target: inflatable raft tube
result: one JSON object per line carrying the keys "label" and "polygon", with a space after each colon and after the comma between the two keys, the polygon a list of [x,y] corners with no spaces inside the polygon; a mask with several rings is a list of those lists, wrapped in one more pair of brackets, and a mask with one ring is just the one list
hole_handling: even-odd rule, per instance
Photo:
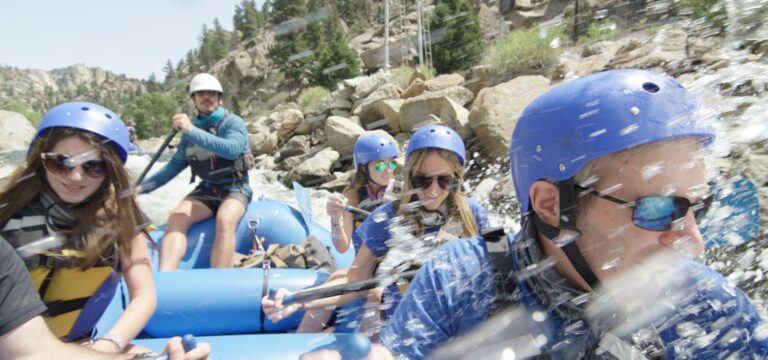
{"label": "inflatable raft tube", "polygon": [[[265,239],[265,249],[270,244],[300,244],[308,234],[312,234],[328,247],[335,259],[337,268],[346,268],[350,266],[355,256],[354,250],[349,250],[344,253],[340,253],[333,247],[330,231],[315,221],[308,227],[302,217],[300,211],[282,202],[266,199],[258,199],[252,201],[248,206],[236,229],[236,251],[243,254],[248,254],[253,246],[253,228],[257,235]],[[179,270],[210,267],[210,253],[215,237],[215,219],[211,218],[193,225],[188,232],[187,250],[180,264]],[[150,236],[160,248],[165,225],[156,230],[151,232]]]}
{"label": "inflatable raft tube", "polygon": [[[266,291],[273,293],[280,288],[287,288],[292,291],[319,285],[327,279],[328,273],[304,269],[271,269],[266,272],[260,268],[250,269],[193,269],[185,271],[155,273],[155,284],[158,292],[157,307],[154,314],[143,330],[143,336],[154,338],[180,336],[188,333],[198,336],[271,333],[282,332],[297,328],[303,316],[303,312],[299,312],[286,319],[275,324],[262,315],[261,300]],[[123,312],[129,301],[129,294],[125,282],[121,281],[111,299],[104,299],[109,303],[95,326],[96,337],[106,335]]]}

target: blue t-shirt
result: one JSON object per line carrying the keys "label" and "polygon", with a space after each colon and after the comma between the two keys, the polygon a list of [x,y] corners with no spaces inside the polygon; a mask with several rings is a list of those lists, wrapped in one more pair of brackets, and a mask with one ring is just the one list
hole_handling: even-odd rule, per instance
{"label": "blue t-shirt", "polygon": [[[376,257],[380,258],[387,254],[389,247],[391,219],[396,215],[393,207],[393,203],[387,203],[375,209],[358,228],[353,232],[353,242],[357,250],[362,242],[369,248]],[[386,313],[391,316],[396,308],[402,297],[396,286],[393,284],[384,289],[383,295]],[[464,197],[473,214],[479,230],[487,228],[489,224],[486,210],[476,201],[468,197]],[[426,234],[432,233],[438,231],[441,227],[435,226],[424,230]]]}
{"label": "blue t-shirt", "polygon": [[[494,286],[489,256],[482,237],[449,242],[437,249],[429,261],[422,266],[380,337],[381,343],[396,355],[411,359],[423,359],[451,338],[469,332],[486,319],[494,300]],[[654,321],[669,358],[722,358],[733,354],[737,358],[764,358],[768,353],[768,330],[753,305],[739,289],[732,286],[717,272],[699,263],[684,261],[679,264],[680,271],[674,273],[690,275],[686,278],[685,306],[680,306],[662,321]],[[552,358],[583,358],[583,351],[589,350],[590,335],[569,345],[563,340],[571,334],[574,321],[563,319],[550,311],[547,319],[553,333],[544,350]],[[529,290],[530,284],[528,280],[520,285],[520,302],[528,307],[534,306],[537,310],[551,308]],[[548,348],[556,344],[561,348]]]}
{"label": "blue t-shirt", "polygon": [[[388,252],[389,246],[387,243],[390,238],[390,233],[391,219],[396,215],[392,203],[387,203],[375,209],[358,228],[353,232],[353,244],[356,250],[359,249],[360,244],[365,243],[367,247],[371,250],[376,257],[382,257]],[[484,207],[469,196],[464,198],[473,214],[477,224],[478,230],[487,228],[489,223],[487,213]],[[425,233],[430,233],[439,230],[439,227],[425,229]]]}

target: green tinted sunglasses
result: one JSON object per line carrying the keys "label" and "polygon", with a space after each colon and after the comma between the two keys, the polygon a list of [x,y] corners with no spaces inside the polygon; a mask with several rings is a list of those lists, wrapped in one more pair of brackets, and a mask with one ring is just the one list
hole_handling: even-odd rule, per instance
{"label": "green tinted sunglasses", "polygon": [[374,162],[374,167],[377,172],[382,172],[386,170],[388,165],[391,170],[395,170],[397,166],[397,162],[393,160],[388,162],[384,161],[379,161],[375,163]]}

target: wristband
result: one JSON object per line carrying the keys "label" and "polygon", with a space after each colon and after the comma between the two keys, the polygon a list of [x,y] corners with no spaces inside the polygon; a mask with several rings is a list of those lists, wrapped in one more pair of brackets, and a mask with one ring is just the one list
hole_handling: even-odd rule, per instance
{"label": "wristband", "polygon": [[111,342],[115,347],[118,351],[116,351],[120,353],[123,352],[126,346],[126,342],[121,338],[120,337],[113,334],[108,334],[104,336],[96,339],[92,342],[95,343],[99,341],[99,340],[103,340]]}

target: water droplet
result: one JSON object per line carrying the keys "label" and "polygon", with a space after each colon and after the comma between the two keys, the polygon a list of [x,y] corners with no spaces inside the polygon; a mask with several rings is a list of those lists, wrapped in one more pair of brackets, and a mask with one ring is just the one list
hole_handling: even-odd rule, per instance
{"label": "water droplet", "polygon": [[631,109],[630,107],[630,113],[635,116],[636,116],[640,114],[640,109],[636,107],[632,107]]}

